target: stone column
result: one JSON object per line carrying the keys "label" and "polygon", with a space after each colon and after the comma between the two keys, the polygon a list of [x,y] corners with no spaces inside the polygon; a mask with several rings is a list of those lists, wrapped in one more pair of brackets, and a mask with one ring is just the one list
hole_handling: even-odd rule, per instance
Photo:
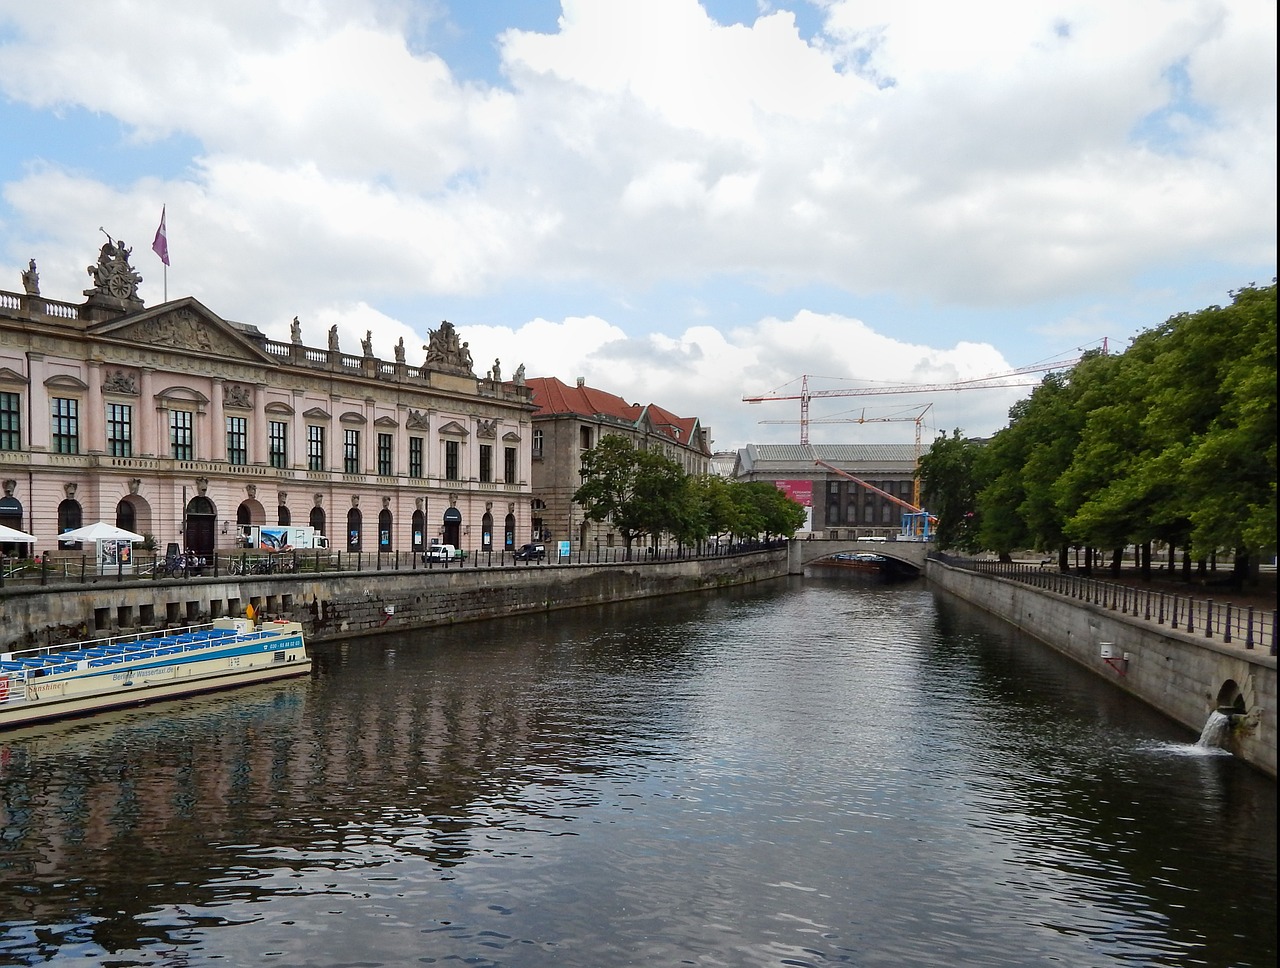
{"label": "stone column", "polygon": [[106,452],[105,439],[105,404],[102,391],[102,365],[100,361],[88,361],[88,387],[84,418],[84,431],[81,451],[87,454],[102,454]]}
{"label": "stone column", "polygon": [[[210,446],[209,458],[216,461],[225,462],[227,458],[227,445],[224,400],[225,381],[221,378],[213,378],[212,383],[210,409],[210,417],[211,425],[209,437]],[[201,455],[197,452],[195,456],[198,460]]]}
{"label": "stone column", "polygon": [[257,465],[267,465],[269,461],[269,451],[267,430],[268,424],[267,416],[263,408],[264,384],[255,384],[251,391],[252,412],[249,416],[249,463]]}
{"label": "stone column", "polygon": [[[143,457],[170,456],[167,437],[167,427],[159,416],[161,409],[157,405],[154,395],[154,369],[143,367],[140,374],[139,418],[138,439],[138,455]],[[162,442],[161,434],[165,434]]]}

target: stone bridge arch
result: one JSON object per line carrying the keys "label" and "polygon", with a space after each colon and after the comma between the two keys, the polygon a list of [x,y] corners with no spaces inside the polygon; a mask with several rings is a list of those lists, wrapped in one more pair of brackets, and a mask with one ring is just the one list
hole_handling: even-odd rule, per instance
{"label": "stone bridge arch", "polygon": [[835,539],[813,538],[789,541],[788,573],[798,575],[802,574],[805,566],[840,553],[864,552],[878,554],[910,566],[923,573],[928,551],[931,546],[928,542],[905,541],[875,541],[852,539]]}

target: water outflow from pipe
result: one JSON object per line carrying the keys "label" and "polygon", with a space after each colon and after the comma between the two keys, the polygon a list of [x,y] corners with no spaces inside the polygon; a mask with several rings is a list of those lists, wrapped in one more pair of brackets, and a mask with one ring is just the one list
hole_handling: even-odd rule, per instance
{"label": "water outflow from pipe", "polygon": [[1214,710],[1209,716],[1204,726],[1196,745],[1200,747],[1213,748],[1226,748],[1231,725],[1231,717],[1219,710]]}

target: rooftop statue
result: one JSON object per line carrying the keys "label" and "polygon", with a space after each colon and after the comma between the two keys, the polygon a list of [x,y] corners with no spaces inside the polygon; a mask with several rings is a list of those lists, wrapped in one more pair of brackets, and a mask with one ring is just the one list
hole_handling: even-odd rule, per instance
{"label": "rooftop statue", "polygon": [[87,271],[94,280],[94,288],[83,291],[85,296],[106,295],[124,301],[138,301],[137,286],[143,279],[130,265],[129,260],[132,250],[126,246],[123,240],[112,240],[108,234],[108,241],[101,246],[97,265],[87,267]]}
{"label": "rooftop statue", "polygon": [[39,282],[39,277],[35,260],[31,258],[28,270],[23,270],[21,274],[22,281],[26,294],[30,296],[36,296],[40,295]]}
{"label": "rooftop statue", "polygon": [[422,348],[427,351],[423,369],[433,369],[463,375],[471,375],[472,359],[467,342],[460,342],[454,325],[447,320],[442,322],[440,328],[429,331],[429,342]]}

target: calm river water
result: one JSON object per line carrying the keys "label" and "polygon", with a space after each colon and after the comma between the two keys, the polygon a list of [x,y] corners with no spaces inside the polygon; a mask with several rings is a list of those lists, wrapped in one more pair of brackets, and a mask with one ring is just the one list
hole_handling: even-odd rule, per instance
{"label": "calm river water", "polygon": [[920,584],[886,587],[821,576],[684,601],[662,600],[319,647],[312,677],[0,738],[0,964],[362,966],[939,966],[1276,965],[1276,785],[1227,756],[1197,753],[1192,736],[1019,634]]}

